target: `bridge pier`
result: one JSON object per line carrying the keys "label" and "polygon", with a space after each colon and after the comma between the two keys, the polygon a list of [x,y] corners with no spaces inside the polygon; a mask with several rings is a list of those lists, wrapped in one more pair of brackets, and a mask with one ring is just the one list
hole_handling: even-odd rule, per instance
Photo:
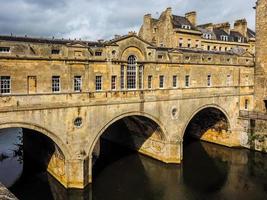
{"label": "bridge pier", "polygon": [[88,158],[84,159],[80,159],[66,160],[63,164],[61,160],[60,160],[54,156],[53,157],[50,162],[48,168],[48,172],[58,181],[66,188],[84,189],[88,184],[92,182],[91,177],[92,176],[88,173],[91,171],[90,163],[92,161]]}

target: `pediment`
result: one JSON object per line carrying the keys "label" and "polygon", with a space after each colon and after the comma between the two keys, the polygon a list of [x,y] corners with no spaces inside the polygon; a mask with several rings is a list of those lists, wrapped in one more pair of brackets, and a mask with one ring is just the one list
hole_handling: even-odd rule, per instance
{"label": "pediment", "polygon": [[129,43],[129,45],[132,44],[136,44],[148,46],[153,47],[154,45],[134,34],[130,35],[128,35],[122,36],[118,38],[112,40],[107,43],[107,45],[113,46],[112,45],[120,46],[122,44]]}

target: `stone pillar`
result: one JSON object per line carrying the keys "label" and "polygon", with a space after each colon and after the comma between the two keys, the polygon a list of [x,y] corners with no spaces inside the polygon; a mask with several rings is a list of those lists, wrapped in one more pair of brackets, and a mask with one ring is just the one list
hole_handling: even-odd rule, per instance
{"label": "stone pillar", "polygon": [[266,111],[265,107],[264,100],[267,96],[266,97],[267,85],[266,86],[267,78],[267,26],[267,1],[265,0],[259,0],[257,1],[256,12],[256,56],[255,77],[255,110],[260,112],[264,112]]}

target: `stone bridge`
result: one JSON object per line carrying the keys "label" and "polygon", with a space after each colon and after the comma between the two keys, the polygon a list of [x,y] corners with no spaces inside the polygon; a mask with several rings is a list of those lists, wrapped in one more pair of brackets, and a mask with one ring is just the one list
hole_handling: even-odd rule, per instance
{"label": "stone bridge", "polygon": [[[227,121],[228,127],[218,134],[215,130],[205,130],[206,136],[201,135],[202,139],[231,147],[236,146],[243,146],[242,141],[245,134],[238,118],[240,109],[240,95],[251,95],[253,91],[248,92],[247,87],[242,94],[242,87],[217,87],[219,88],[183,89],[144,90],[140,91],[119,91],[80,93],[41,94],[13,95],[0,97],[1,106],[0,111],[0,129],[17,127],[33,130],[33,134],[43,134],[52,140],[58,150],[52,155],[48,165],[48,171],[61,183],[68,188],[83,188],[92,182],[93,151],[99,151],[99,140],[101,136],[134,149],[144,154],[166,163],[180,163],[183,158],[183,139],[188,126],[195,116],[205,110],[205,117],[215,110],[222,114]],[[122,133],[115,129],[123,123],[128,131]],[[125,136],[131,134],[131,141]],[[204,121],[209,119],[204,117],[200,120]]]}
{"label": "stone bridge", "polygon": [[[48,149],[49,155],[46,161],[48,171],[61,183],[68,188],[83,188],[92,182],[92,171],[93,161],[101,152],[101,145],[100,138],[112,141],[136,150],[141,153],[166,163],[174,163],[179,164],[183,158],[183,138],[189,134],[200,139],[228,146],[245,146],[247,134],[243,132],[245,122],[239,119],[239,110],[253,110],[254,74],[254,57],[247,52],[238,55],[233,52],[214,52],[191,49],[172,49],[156,47],[133,34],[130,34],[105,43],[93,43],[81,41],[57,40],[11,37],[1,37],[0,44],[7,52],[0,54],[0,76],[1,80],[0,97],[0,129],[17,127],[26,129],[34,135],[44,135],[52,141],[55,147]],[[30,147],[43,141],[28,135],[23,142]],[[35,153],[35,158],[42,160],[44,156],[39,146],[39,150],[28,148],[28,152]]]}

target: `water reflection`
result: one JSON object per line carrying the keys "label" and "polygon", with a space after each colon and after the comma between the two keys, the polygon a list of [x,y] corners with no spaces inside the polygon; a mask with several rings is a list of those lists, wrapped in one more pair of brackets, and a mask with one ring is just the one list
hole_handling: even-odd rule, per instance
{"label": "water reflection", "polygon": [[[106,150],[102,151],[99,159],[98,159],[94,168],[94,182],[92,186],[83,191],[77,190],[67,190],[54,179],[46,173],[30,174],[24,173],[20,179],[11,189],[19,199],[34,200],[32,199],[45,200],[109,200],[166,200],[187,199],[191,200],[198,199],[257,199],[267,199],[267,155],[262,153],[247,151],[249,150],[232,149],[216,145],[196,141],[186,144],[184,150],[184,160],[182,165],[168,165],[119,147],[110,143],[105,143]],[[10,177],[10,172],[0,175],[0,183],[6,177]],[[3,169],[3,162],[0,162],[0,168]]]}
{"label": "water reflection", "polygon": [[20,150],[22,142],[22,129],[16,128],[12,129],[4,129],[0,130],[0,182],[6,186],[6,187],[10,187],[11,186],[18,180],[21,175],[23,170],[22,155]]}

